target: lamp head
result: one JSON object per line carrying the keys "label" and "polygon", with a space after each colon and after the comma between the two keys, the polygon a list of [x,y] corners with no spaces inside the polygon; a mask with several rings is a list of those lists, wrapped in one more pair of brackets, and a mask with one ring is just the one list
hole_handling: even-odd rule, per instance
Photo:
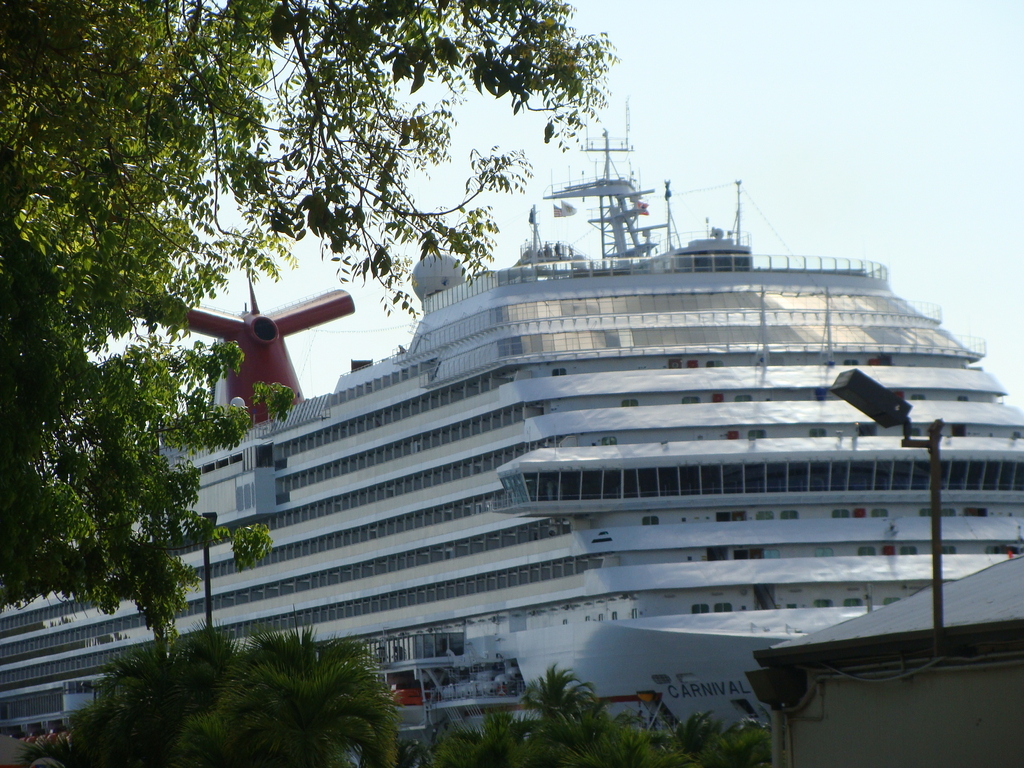
{"label": "lamp head", "polygon": [[884,428],[898,426],[908,423],[911,405],[901,397],[856,368],[839,374],[830,391],[852,405]]}

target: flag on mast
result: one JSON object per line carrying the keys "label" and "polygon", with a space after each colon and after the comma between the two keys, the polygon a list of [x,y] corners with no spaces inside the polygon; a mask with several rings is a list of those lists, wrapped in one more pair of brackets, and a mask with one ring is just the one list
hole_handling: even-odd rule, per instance
{"label": "flag on mast", "polygon": [[648,203],[641,201],[637,201],[636,205],[639,215],[649,215]]}
{"label": "flag on mast", "polygon": [[569,203],[562,201],[561,205],[553,205],[553,215],[557,218],[571,216],[577,214],[577,209]]}

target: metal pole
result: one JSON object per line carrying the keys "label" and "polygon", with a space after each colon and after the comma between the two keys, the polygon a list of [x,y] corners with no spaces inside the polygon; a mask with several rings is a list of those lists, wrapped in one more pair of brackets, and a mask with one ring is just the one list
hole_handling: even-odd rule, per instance
{"label": "metal pole", "polygon": [[[212,629],[212,600],[211,577],[210,548],[210,540],[208,536],[204,540],[203,552],[204,554],[204,577],[205,603],[206,625],[208,629]],[[216,526],[217,522],[217,513],[204,513],[202,516]]]}
{"label": "metal pole", "polygon": [[942,561],[941,501],[941,472],[940,449],[943,421],[939,419],[930,424],[929,431],[931,519],[932,556],[933,623],[934,627],[934,655],[937,657],[943,654],[944,636]]}
{"label": "metal pole", "polygon": [[204,540],[204,570],[205,602],[206,624],[208,629],[212,627],[212,593],[211,588],[209,539]]}
{"label": "metal pole", "polygon": [[944,634],[942,562],[941,505],[941,468],[940,447],[944,422],[938,418],[928,427],[928,440],[905,437],[902,442],[903,447],[924,447],[929,451],[930,463],[930,502],[932,561],[933,626],[934,644],[933,653],[937,657],[942,655],[944,650]]}

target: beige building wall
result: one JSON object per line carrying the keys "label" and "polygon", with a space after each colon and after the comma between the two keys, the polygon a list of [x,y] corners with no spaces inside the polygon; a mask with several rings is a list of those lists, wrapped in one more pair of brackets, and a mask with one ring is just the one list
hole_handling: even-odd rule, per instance
{"label": "beige building wall", "polygon": [[903,768],[913,765],[931,768],[985,768],[989,766],[1024,766],[1024,661],[1006,665],[994,664],[924,672],[905,679],[886,682],[863,682],[835,676],[817,679],[817,693],[802,712],[787,715],[789,768]]}

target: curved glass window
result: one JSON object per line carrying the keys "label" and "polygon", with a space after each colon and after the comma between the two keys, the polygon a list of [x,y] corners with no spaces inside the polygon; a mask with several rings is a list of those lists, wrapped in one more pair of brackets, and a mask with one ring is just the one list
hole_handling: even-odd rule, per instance
{"label": "curved glass window", "polygon": [[[777,462],[725,463],[621,469],[527,472],[519,477],[504,476],[501,481],[517,503],[540,501],[574,501],[600,499],[740,494],[906,490],[927,490],[926,470],[929,462],[856,461],[850,462],[840,460],[832,462]],[[1024,492],[1024,462],[1000,461],[963,461],[943,462],[943,490],[963,490],[969,483],[977,490]],[[870,517],[888,517],[888,512],[883,508],[870,509]],[[781,511],[779,519],[796,519],[796,511]],[[833,510],[832,517],[851,517],[850,510]],[[943,516],[954,516],[955,510],[948,508],[942,510]],[[921,517],[930,515],[928,508],[921,508]],[[923,487],[918,488],[918,477],[925,479]],[[853,516],[866,517],[865,510]],[[966,514],[983,515],[978,511]]]}

